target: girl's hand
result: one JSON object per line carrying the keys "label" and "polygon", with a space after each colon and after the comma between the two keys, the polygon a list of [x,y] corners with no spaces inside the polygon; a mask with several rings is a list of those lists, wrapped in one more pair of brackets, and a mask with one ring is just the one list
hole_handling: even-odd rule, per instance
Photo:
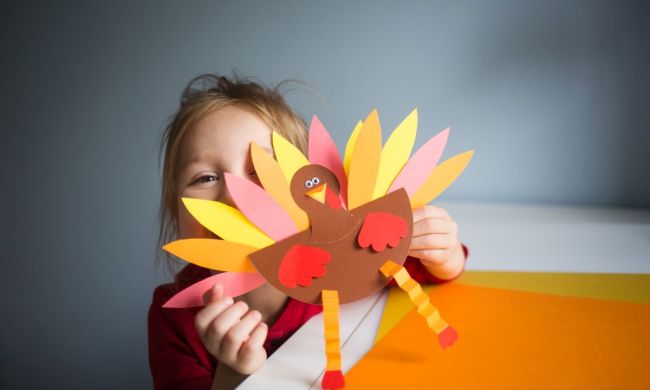
{"label": "girl's hand", "polygon": [[458,275],[464,269],[464,253],[458,238],[458,226],[444,209],[432,206],[424,206],[414,211],[413,218],[413,237],[409,255],[420,259],[430,272],[439,278],[450,279]]}
{"label": "girl's hand", "polygon": [[263,366],[267,357],[266,352],[263,347],[267,334],[267,325],[261,321],[261,312],[250,310],[245,302],[234,303],[233,297],[223,295],[223,286],[218,283],[204,295],[205,307],[195,315],[195,327],[205,347],[219,362],[219,366],[226,365],[235,372],[246,375],[251,374]]}

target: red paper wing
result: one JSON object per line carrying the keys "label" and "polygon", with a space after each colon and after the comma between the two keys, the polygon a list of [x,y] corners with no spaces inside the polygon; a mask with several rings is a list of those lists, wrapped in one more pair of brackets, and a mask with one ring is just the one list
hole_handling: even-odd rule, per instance
{"label": "red paper wing", "polygon": [[374,251],[381,252],[385,250],[387,245],[393,248],[398,246],[401,239],[408,235],[408,227],[406,221],[397,215],[385,212],[371,212],[366,215],[363,225],[358,236],[358,243],[363,248],[368,248],[370,245]]}
{"label": "red paper wing", "polygon": [[331,254],[327,251],[321,248],[300,244],[296,244],[288,250],[279,266],[278,277],[281,283],[287,287],[292,288],[299,286],[310,286],[313,278],[321,277],[326,274],[326,269],[325,265],[331,260]]}

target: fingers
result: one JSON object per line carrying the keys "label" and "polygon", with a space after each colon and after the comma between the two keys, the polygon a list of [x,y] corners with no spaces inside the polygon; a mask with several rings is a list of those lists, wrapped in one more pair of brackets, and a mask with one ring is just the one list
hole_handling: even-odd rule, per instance
{"label": "fingers", "polygon": [[239,321],[241,317],[248,309],[246,304],[242,302],[228,304],[228,296],[221,301],[208,305],[195,316],[195,324],[198,333],[207,349],[213,354],[217,354],[223,337],[235,322]]}
{"label": "fingers", "polygon": [[420,259],[425,263],[431,265],[442,265],[448,261],[454,249],[458,244],[458,226],[450,217],[446,210],[431,206],[424,206],[414,211],[414,215],[413,236],[409,255]]}
{"label": "fingers", "polygon": [[260,321],[250,334],[247,340],[244,342],[239,350],[238,357],[239,361],[243,363],[239,371],[245,374],[250,374],[254,372],[262,366],[266,359],[266,352],[263,346],[267,336],[268,328],[266,324]]}
{"label": "fingers", "polygon": [[224,289],[223,290],[223,285],[220,283],[216,283],[212,288],[205,292],[203,296],[204,304],[207,305],[210,303],[214,302],[223,297]]}
{"label": "fingers", "polygon": [[452,251],[449,249],[422,249],[420,250],[413,250],[409,251],[409,256],[415,257],[421,259],[421,261],[430,265],[441,265],[446,263],[449,259]]}
{"label": "fingers", "polygon": [[195,326],[202,341],[207,350],[222,363],[241,373],[250,374],[262,366],[266,358],[266,352],[263,347],[268,330],[267,325],[262,322],[262,315],[257,310],[250,310],[247,304],[242,301],[235,303],[232,297],[224,296],[224,287],[220,284],[216,284],[204,294],[205,307],[195,315]]}
{"label": "fingers", "polygon": [[232,297],[223,297],[211,303],[209,303],[201,310],[196,314],[194,323],[198,333],[201,336],[205,334],[213,320],[228,308],[233,305],[234,301]]}
{"label": "fingers", "polygon": [[238,358],[239,351],[242,345],[249,340],[249,336],[254,329],[258,326],[261,321],[261,314],[257,311],[253,310],[245,314],[240,321],[232,325],[225,335],[224,335],[221,343],[220,352],[221,358],[227,361],[234,361]]}
{"label": "fingers", "polygon": [[427,205],[416,209],[413,213],[413,222],[415,223],[422,220],[427,219],[433,218],[446,219],[451,219],[447,211],[444,209],[433,206]]}
{"label": "fingers", "polygon": [[262,350],[268,331],[268,326],[263,322],[259,322],[253,329],[250,333],[248,339],[244,342],[239,351],[239,358],[243,360],[250,360],[254,356],[258,355],[260,350]]}
{"label": "fingers", "polygon": [[263,322],[259,322],[250,335],[248,339],[244,344],[240,352],[245,355],[255,352],[262,348],[266,339],[268,331],[268,326]]}
{"label": "fingers", "polygon": [[426,235],[415,236],[412,238],[411,247],[410,246],[411,251],[416,250],[432,250],[441,249],[448,250],[454,247],[457,243],[457,239],[451,234],[424,234]]}
{"label": "fingers", "polygon": [[436,218],[427,218],[414,223],[413,228],[413,236],[419,236],[429,234],[449,234],[456,235],[458,231],[458,227],[456,223],[451,220],[442,219]]}
{"label": "fingers", "polygon": [[215,318],[210,324],[207,330],[203,341],[210,346],[209,350],[215,352],[217,358],[222,359],[221,346],[224,338],[234,325],[240,321],[242,317],[248,310],[248,306],[243,302],[237,302],[226,309]]}

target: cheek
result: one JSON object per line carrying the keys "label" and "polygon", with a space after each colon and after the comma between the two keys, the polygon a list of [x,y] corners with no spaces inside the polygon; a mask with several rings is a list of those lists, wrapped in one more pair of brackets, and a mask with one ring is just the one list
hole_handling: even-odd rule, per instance
{"label": "cheek", "polygon": [[178,202],[178,230],[179,239],[194,238],[214,238],[215,236],[196,221],[181,202]]}

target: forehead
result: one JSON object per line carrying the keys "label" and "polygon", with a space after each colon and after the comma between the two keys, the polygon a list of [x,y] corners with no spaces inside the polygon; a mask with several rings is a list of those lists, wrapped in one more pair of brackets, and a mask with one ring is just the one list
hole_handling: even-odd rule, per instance
{"label": "forehead", "polygon": [[227,157],[246,156],[250,149],[250,143],[254,142],[267,151],[272,151],[271,144],[271,128],[255,113],[251,109],[235,106],[227,106],[206,115],[187,131],[182,140],[179,151],[179,162],[184,165],[205,157],[216,157],[220,156]]}

